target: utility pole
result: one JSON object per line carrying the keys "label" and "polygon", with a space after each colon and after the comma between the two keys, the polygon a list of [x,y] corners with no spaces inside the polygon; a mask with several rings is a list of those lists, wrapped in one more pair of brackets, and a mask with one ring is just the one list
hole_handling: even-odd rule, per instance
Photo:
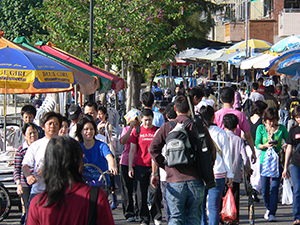
{"label": "utility pole", "polygon": [[246,49],[245,50],[245,55],[247,59],[248,57],[248,0],[245,0],[245,45]]}

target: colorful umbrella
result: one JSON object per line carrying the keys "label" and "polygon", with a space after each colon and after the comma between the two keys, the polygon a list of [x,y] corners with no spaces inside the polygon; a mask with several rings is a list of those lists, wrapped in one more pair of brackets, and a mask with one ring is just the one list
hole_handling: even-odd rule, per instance
{"label": "colorful umbrella", "polygon": [[[19,89],[28,89],[32,83],[35,89],[54,89],[64,91],[68,91],[72,90],[72,85],[76,84],[76,79],[74,79],[73,73],[65,67],[44,56],[31,52],[7,47],[0,49],[0,88],[5,88],[4,109],[4,129],[6,128],[6,99],[7,89],[13,90],[14,88]],[[6,130],[4,130],[4,150],[6,146]]]}
{"label": "colorful umbrella", "polygon": [[[297,59],[300,58],[300,48],[297,48],[283,52],[281,56],[279,56],[272,61],[269,67],[267,67],[264,71],[266,74],[267,72],[271,75],[275,75],[277,73],[279,73],[278,69],[282,69],[294,63],[298,62]],[[289,75],[291,75],[290,73]]]}
{"label": "colorful umbrella", "polygon": [[270,51],[275,52],[282,52],[286,50],[292,49],[300,46],[300,35],[292,35],[290,36],[285,38],[273,45],[270,49]]}
{"label": "colorful umbrella", "polygon": [[77,82],[74,78],[73,74],[70,70],[63,66],[45,57],[38,54],[27,51],[7,47],[0,49],[0,88],[12,88],[25,89],[29,88],[30,84],[33,83],[33,86],[37,89],[60,88],[67,89],[72,88],[71,84],[75,84]]}
{"label": "colorful umbrella", "polygon": [[[248,48],[250,48],[255,51],[255,50],[259,49],[263,49],[268,50],[272,45],[272,44],[266,41],[257,39],[251,39],[247,41],[248,45]],[[243,41],[239,42],[230,47],[227,51],[227,53],[236,52],[238,52],[245,51],[246,47],[246,41]]]}

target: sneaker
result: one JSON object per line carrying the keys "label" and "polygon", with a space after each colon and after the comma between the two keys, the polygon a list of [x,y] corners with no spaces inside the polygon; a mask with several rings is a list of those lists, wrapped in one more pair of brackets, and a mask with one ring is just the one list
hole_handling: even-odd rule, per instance
{"label": "sneaker", "polygon": [[117,204],[114,203],[116,202],[112,202],[110,207],[111,209],[112,210],[113,210],[117,208]]}
{"label": "sneaker", "polygon": [[277,220],[275,216],[273,215],[269,215],[269,222],[277,222]]}
{"label": "sneaker", "polygon": [[135,218],[133,217],[129,217],[127,220],[127,222],[135,222]]}
{"label": "sneaker", "polygon": [[265,215],[264,213],[264,218],[265,220],[269,220],[269,215],[270,211],[268,210],[267,209]]}
{"label": "sneaker", "polygon": [[161,225],[162,223],[162,221],[160,220],[154,220],[154,225]]}

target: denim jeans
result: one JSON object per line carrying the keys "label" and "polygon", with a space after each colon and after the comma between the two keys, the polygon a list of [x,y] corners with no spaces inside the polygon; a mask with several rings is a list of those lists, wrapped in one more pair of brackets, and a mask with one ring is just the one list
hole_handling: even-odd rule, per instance
{"label": "denim jeans", "polygon": [[185,181],[173,183],[168,183],[167,185],[166,196],[168,205],[168,209],[170,213],[169,220],[169,225],[174,225],[181,224],[179,225],[188,224],[195,225],[201,223],[202,211],[202,205],[204,194],[204,186],[202,180],[193,180],[189,181]]}
{"label": "denim jeans", "polygon": [[290,168],[293,185],[293,207],[294,221],[300,219],[300,169],[299,167],[292,164],[291,163]]}
{"label": "denim jeans", "polygon": [[[270,211],[269,215],[273,215],[275,216],[277,209],[278,199],[279,193],[279,189],[282,173],[282,167],[283,166],[279,165],[279,177],[277,178],[273,178],[262,176],[261,177],[261,191],[264,201],[265,207]],[[262,168],[262,163],[261,165],[261,170]]]}
{"label": "denim jeans", "polygon": [[280,119],[279,119],[278,123],[284,125],[286,128],[287,126],[287,124],[289,116],[289,112],[288,110],[280,109],[279,110],[279,115]]}
{"label": "denim jeans", "polygon": [[[203,204],[202,220],[201,223],[203,225],[208,225],[206,224],[213,225],[219,225],[220,217],[221,200],[225,185],[225,178],[219,178],[221,179],[216,179],[216,182],[217,186],[208,190],[208,192],[206,189]],[[209,194],[208,201],[209,221],[209,223],[207,223],[206,212],[206,200],[207,194]]]}

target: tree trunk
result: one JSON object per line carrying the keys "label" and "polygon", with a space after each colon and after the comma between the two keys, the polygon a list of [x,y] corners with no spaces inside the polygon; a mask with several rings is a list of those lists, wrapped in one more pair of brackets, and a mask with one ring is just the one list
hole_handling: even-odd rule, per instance
{"label": "tree trunk", "polygon": [[131,110],[132,94],[132,71],[130,69],[132,68],[132,64],[129,64],[127,68],[127,90],[126,107],[126,112],[130,111]]}
{"label": "tree trunk", "polygon": [[155,68],[151,68],[150,71],[149,82],[148,82],[150,86],[149,85],[149,90],[151,90],[153,82],[154,79],[157,71]]}
{"label": "tree trunk", "polygon": [[135,108],[139,106],[140,102],[140,98],[141,80],[141,76],[139,72],[138,73],[138,68],[135,64],[132,69],[132,101],[131,105],[135,107]]}

